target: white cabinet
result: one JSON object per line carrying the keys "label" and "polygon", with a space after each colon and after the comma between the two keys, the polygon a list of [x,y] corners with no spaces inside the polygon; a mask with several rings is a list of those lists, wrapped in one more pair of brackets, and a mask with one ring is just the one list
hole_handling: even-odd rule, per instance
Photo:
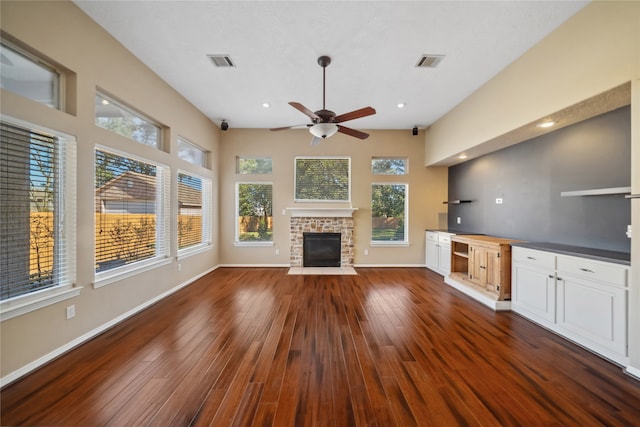
{"label": "white cabinet", "polygon": [[627,312],[629,267],[619,264],[518,247],[513,247],[512,275],[513,283],[512,310],[593,351],[620,364],[627,364],[628,351]]}
{"label": "white cabinet", "polygon": [[545,326],[549,327],[556,322],[556,287],[555,264],[555,255],[545,252],[515,247],[512,250],[512,310],[525,316]]}
{"label": "white cabinet", "polygon": [[437,272],[445,276],[449,275],[451,271],[451,233],[434,231],[426,231],[426,257],[425,261],[427,268]]}

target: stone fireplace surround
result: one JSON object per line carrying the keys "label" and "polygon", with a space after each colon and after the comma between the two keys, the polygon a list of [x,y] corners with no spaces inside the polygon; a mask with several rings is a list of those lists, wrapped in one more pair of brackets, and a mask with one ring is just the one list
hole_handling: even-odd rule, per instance
{"label": "stone fireplace surround", "polygon": [[290,215],[290,267],[303,267],[303,232],[332,232],[341,234],[341,268],[346,268],[353,267],[354,259],[354,254],[353,233],[354,227],[353,212],[358,209],[352,208],[288,208]]}

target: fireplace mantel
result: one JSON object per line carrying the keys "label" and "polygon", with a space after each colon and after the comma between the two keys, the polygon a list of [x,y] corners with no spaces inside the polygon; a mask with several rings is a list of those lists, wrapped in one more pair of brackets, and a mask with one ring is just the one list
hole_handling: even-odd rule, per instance
{"label": "fireplace mantel", "polygon": [[353,212],[359,209],[357,208],[335,208],[325,207],[305,208],[291,207],[286,209],[290,212],[290,217],[308,217],[313,218],[346,217],[350,218],[353,217]]}

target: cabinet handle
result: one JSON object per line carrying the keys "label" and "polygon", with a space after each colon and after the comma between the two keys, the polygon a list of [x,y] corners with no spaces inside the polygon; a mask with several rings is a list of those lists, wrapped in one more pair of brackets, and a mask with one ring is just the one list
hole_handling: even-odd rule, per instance
{"label": "cabinet handle", "polygon": [[534,260],[536,260],[536,258],[529,256],[527,256],[527,259]]}
{"label": "cabinet handle", "polygon": [[557,277],[558,282],[559,281],[563,281],[564,280],[560,277]]}
{"label": "cabinet handle", "polygon": [[586,272],[590,273],[594,273],[594,271],[586,268],[580,268],[580,270]]}
{"label": "cabinet handle", "polygon": [[553,275],[548,275],[548,277],[553,279],[556,277]]}

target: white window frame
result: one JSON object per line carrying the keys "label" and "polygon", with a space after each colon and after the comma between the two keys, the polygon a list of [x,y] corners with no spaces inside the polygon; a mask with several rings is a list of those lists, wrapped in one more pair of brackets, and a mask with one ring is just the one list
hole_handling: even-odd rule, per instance
{"label": "white window frame", "polygon": [[[234,220],[235,224],[234,241],[234,246],[246,246],[244,247],[253,246],[274,246],[273,235],[273,228],[272,231],[272,240],[268,241],[241,241],[239,238],[239,223],[238,219],[239,215],[239,189],[240,185],[250,184],[265,185],[271,185],[272,195],[272,203],[273,205],[274,187],[273,182],[267,181],[238,181],[235,185],[235,191]],[[273,222],[275,209],[272,206],[272,220]]]}
{"label": "white window frame", "polygon": [[[155,206],[156,220],[155,238],[156,246],[156,252],[155,256],[101,272],[96,272],[93,287],[98,288],[158,267],[172,262],[170,256],[170,205],[171,201],[170,190],[170,168],[162,163],[108,147],[96,144],[94,151],[94,181],[95,179],[95,151],[105,151],[123,157],[150,164],[156,167],[156,177],[157,181]],[[96,217],[94,213],[94,228],[95,230]]]}
{"label": "white window frame", "polygon": [[58,237],[64,240],[64,252],[62,256],[68,272],[66,281],[55,286],[27,294],[20,295],[0,302],[0,321],[4,321],[42,308],[80,295],[82,287],[76,285],[77,278],[76,233],[76,185],[77,181],[76,170],[77,161],[76,156],[77,145],[75,137],[58,131],[18,119],[0,114],[0,120],[9,124],[43,133],[47,133],[58,138],[59,143],[63,145],[63,154],[60,159],[60,165],[64,170],[58,191],[62,192],[63,207],[62,230]]}
{"label": "white window frame", "polygon": [[[177,136],[177,157],[185,161],[195,165],[207,168],[208,162],[209,152],[196,144],[185,138],[181,136]],[[180,155],[180,145],[182,144],[187,146],[191,149],[201,154],[202,162],[196,162],[188,158],[186,158]]]}
{"label": "white window frame", "polygon": [[[390,176],[388,177],[395,176],[404,176],[409,174],[409,158],[400,156],[373,156],[371,159],[371,172],[373,175]],[[377,160],[404,160],[405,169],[404,173],[400,174],[386,173],[380,173],[374,172],[373,167],[374,169],[373,163]]]}
{"label": "white window frame", "polygon": [[58,110],[63,110],[63,98],[64,74],[56,67],[47,61],[19,47],[3,38],[0,41],[2,48],[7,49],[12,52],[32,63],[34,67],[40,68],[49,72],[56,77],[53,83],[53,105],[50,105],[39,100],[33,98],[23,93],[17,92],[7,88],[6,90],[24,97],[31,100]]}
{"label": "white window frame", "polygon": [[[351,156],[296,156],[294,159],[294,202],[299,203],[351,203],[351,192],[352,188],[351,181],[352,179]],[[347,200],[339,199],[332,200],[322,199],[299,199],[296,197],[297,193],[297,161],[300,160],[315,160],[348,160],[348,191]]]}
{"label": "white window frame", "polygon": [[[391,241],[373,240],[373,223],[371,223],[370,238],[370,246],[375,247],[406,247],[410,245],[409,236],[409,184],[405,182],[371,182],[370,201],[372,205],[373,192],[372,190],[374,185],[403,185],[405,188],[404,213],[404,240],[400,241]],[[371,211],[371,219],[373,222],[373,211]]]}
{"label": "white window frame", "polygon": [[[176,183],[179,174],[184,174],[201,180],[202,186],[201,192],[202,194],[202,213],[201,217],[202,239],[201,243],[183,248],[178,248],[178,238],[176,239],[177,255],[178,260],[212,249],[213,245],[212,240],[212,210],[212,179],[187,171],[179,170],[176,176]],[[179,214],[179,206],[178,208],[178,216]]]}
{"label": "white window frame", "polygon": [[108,131],[111,132],[145,146],[151,147],[159,150],[163,150],[163,127],[161,124],[123,102],[118,100],[102,91],[97,89],[95,93],[95,98],[99,97],[103,99],[103,104],[106,99],[108,104],[111,104],[115,106],[119,109],[149,124],[157,129],[157,141],[153,144],[149,144],[126,135],[113,131],[98,124],[97,119],[98,121],[97,111],[94,111],[94,120],[95,126]]}
{"label": "white window frame", "polygon": [[[236,156],[236,174],[245,175],[269,175],[273,173],[273,161],[271,156]],[[271,171],[262,173],[263,172],[254,173],[242,172],[240,166],[240,161],[246,159],[269,159],[271,162]]]}

